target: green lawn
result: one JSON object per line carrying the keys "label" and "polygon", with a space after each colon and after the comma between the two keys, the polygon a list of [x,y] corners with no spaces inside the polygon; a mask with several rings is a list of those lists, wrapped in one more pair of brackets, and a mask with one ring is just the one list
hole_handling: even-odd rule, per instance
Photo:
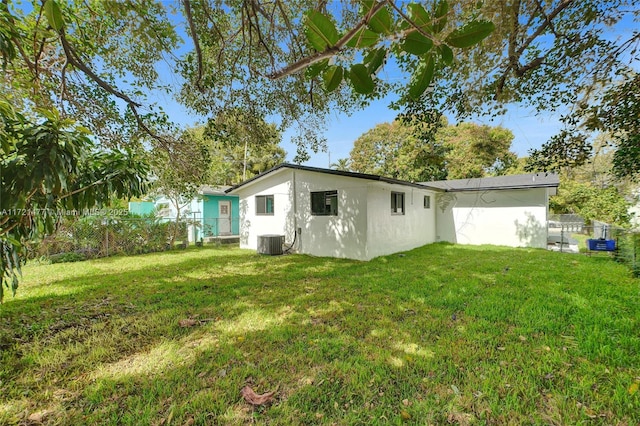
{"label": "green lawn", "polygon": [[[235,248],[210,248],[54,265],[26,265],[23,283],[15,298],[8,296],[0,309],[0,424],[130,424],[134,425],[235,424],[531,424],[640,424],[640,286],[624,267],[608,259],[533,250],[434,244],[400,255],[383,256],[368,263],[293,255],[268,258]],[[254,409],[241,398],[240,391],[247,383],[258,393],[276,390],[274,404]],[[194,326],[183,327],[185,318],[198,320]]]}

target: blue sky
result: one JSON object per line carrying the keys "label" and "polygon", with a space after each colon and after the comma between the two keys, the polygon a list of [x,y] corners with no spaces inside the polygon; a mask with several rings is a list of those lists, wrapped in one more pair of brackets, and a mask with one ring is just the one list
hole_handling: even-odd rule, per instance
{"label": "blue sky", "polygon": [[[310,153],[310,160],[304,164],[317,167],[326,167],[340,158],[347,158],[355,140],[360,136],[380,123],[393,121],[399,112],[388,107],[393,98],[393,94],[384,98],[371,103],[367,108],[355,111],[351,114],[337,113],[329,116],[326,134],[328,152]],[[499,125],[513,131],[514,137],[511,149],[519,156],[526,156],[529,150],[538,148],[552,136],[558,132],[561,127],[558,113],[543,112],[539,113],[532,109],[521,108],[516,105],[510,105],[505,115],[492,118],[480,117],[464,121],[492,125]],[[186,126],[193,126],[203,122],[204,118],[190,112],[168,95],[157,94],[152,99],[163,107],[173,121]],[[292,161],[296,151],[296,147],[290,140],[295,133],[295,129],[289,129],[284,133],[281,145],[287,152],[287,161]],[[170,76],[163,76],[163,80],[170,80]],[[449,118],[450,123],[456,123],[453,119]]]}
{"label": "blue sky", "polygon": [[[353,111],[350,115],[337,113],[328,117],[328,128],[325,134],[328,152],[310,153],[311,158],[305,165],[321,167],[329,167],[330,163],[342,158],[348,157],[354,142],[359,136],[381,123],[393,121],[398,112],[387,107],[395,97],[391,95],[373,102],[365,109]],[[505,115],[497,117],[476,117],[465,121],[491,125],[499,125],[512,131],[514,138],[511,149],[519,156],[527,156],[529,150],[539,148],[562,128],[559,112],[537,112],[531,108],[526,108],[510,104]],[[158,94],[154,100],[163,106],[173,121],[185,125],[193,126],[205,119],[194,115],[167,95]],[[614,27],[604,27],[605,34],[611,39],[622,38],[629,38],[638,25],[631,14],[627,13],[619,24]],[[283,135],[282,147],[288,152],[287,160],[292,162],[297,147],[289,141],[295,133],[295,129],[289,129]],[[180,77],[164,66],[166,72],[160,78],[175,87],[179,87]],[[189,50],[191,40],[182,33],[185,45],[176,53],[180,54]],[[637,69],[638,63],[637,58],[629,58],[630,65]],[[387,67],[385,71],[386,78],[395,73]],[[449,117],[450,124],[455,124],[455,120]],[[180,24],[177,31],[181,31]]]}
{"label": "blue sky", "polygon": [[[329,117],[326,135],[328,152],[310,153],[312,159],[304,164],[320,167],[328,167],[331,162],[348,157],[354,142],[358,137],[379,123],[390,122],[396,117],[397,111],[387,108],[393,99],[392,95],[372,103],[367,108],[355,111],[351,115],[336,114]],[[479,117],[467,121],[491,125],[500,125],[512,131],[515,137],[511,148],[518,156],[526,156],[529,150],[538,148],[561,129],[558,113],[544,112],[538,113],[534,110],[511,105],[504,116],[491,118]],[[204,117],[198,116],[190,112],[169,95],[161,93],[152,93],[150,101],[162,105],[172,121],[187,126],[192,126],[204,121]],[[622,37],[627,39],[637,28],[637,23],[628,12],[619,24],[614,27],[604,28],[605,34],[609,34],[611,39]],[[180,77],[166,62],[158,65],[163,83],[178,88],[182,82]],[[179,33],[185,42],[175,54],[179,56],[191,49],[190,39],[186,35],[180,15],[173,15]],[[292,128],[283,134],[282,146],[288,153],[287,160],[292,161],[296,151],[296,146],[289,141],[295,132]],[[631,57],[629,63],[637,69],[637,59]],[[450,118],[449,122],[453,124],[454,120]],[[23,6],[29,8],[28,4]]]}
{"label": "blue sky", "polygon": [[[357,111],[349,116],[342,114],[330,117],[328,129],[325,134],[329,152],[320,152],[316,154],[311,153],[311,160],[304,164],[320,167],[329,167],[329,161],[334,162],[338,159],[348,157],[354,142],[360,135],[373,128],[376,124],[393,121],[398,112],[388,108],[391,98],[387,97],[370,105],[365,109]],[[538,115],[532,110],[527,110],[511,104],[506,115],[492,119],[484,118],[471,119],[465,121],[491,125],[499,125],[513,131],[514,139],[511,150],[520,156],[525,156],[530,149],[538,148],[552,136],[558,132],[561,127],[558,114],[546,113]],[[295,154],[295,146],[288,142],[291,132],[286,132],[282,145],[289,154],[288,159],[291,160]],[[453,124],[454,120],[450,118],[449,122]]]}

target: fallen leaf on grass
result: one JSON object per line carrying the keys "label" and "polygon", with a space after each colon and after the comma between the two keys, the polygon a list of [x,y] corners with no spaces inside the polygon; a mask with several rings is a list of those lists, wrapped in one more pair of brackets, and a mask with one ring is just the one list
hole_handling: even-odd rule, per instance
{"label": "fallen leaf on grass", "polygon": [[447,419],[448,423],[452,424],[456,424],[464,426],[469,425],[473,422],[474,418],[472,414],[460,412],[455,412],[455,411],[448,414]]}
{"label": "fallen leaf on grass", "polygon": [[628,393],[631,395],[633,395],[638,392],[640,386],[638,382],[634,382],[634,383],[630,385],[628,389]]}
{"label": "fallen leaf on grass", "polygon": [[268,392],[260,395],[256,393],[247,385],[241,389],[241,394],[245,400],[245,401],[254,406],[260,406],[268,404],[272,402],[275,394],[275,391]]}
{"label": "fallen leaf on grass", "polygon": [[198,321],[194,320],[196,319],[187,318],[179,321],[179,326],[185,328],[192,327],[198,324]]}
{"label": "fallen leaf on grass", "polygon": [[43,421],[50,413],[48,410],[42,410],[44,411],[35,412],[29,415],[28,418],[29,422],[36,423],[42,423]]}
{"label": "fallen leaf on grass", "polygon": [[596,412],[587,406],[581,403],[582,402],[577,402],[576,405],[578,408],[582,408],[587,416],[592,419],[597,418],[597,416]]}

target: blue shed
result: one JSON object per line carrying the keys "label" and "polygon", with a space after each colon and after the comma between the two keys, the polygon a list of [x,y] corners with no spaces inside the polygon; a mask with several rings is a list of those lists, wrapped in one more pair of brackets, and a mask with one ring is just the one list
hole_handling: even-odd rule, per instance
{"label": "blue shed", "polygon": [[200,192],[202,199],[202,238],[235,235],[239,235],[239,197],[236,195],[230,195],[223,192],[229,187],[203,187]]}

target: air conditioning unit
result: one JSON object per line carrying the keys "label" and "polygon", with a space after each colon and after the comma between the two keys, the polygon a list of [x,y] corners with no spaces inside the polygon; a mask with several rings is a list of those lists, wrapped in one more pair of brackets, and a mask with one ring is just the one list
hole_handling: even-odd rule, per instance
{"label": "air conditioning unit", "polygon": [[259,235],[258,238],[257,251],[259,254],[276,255],[283,255],[283,247],[284,235],[269,234],[271,235]]}

